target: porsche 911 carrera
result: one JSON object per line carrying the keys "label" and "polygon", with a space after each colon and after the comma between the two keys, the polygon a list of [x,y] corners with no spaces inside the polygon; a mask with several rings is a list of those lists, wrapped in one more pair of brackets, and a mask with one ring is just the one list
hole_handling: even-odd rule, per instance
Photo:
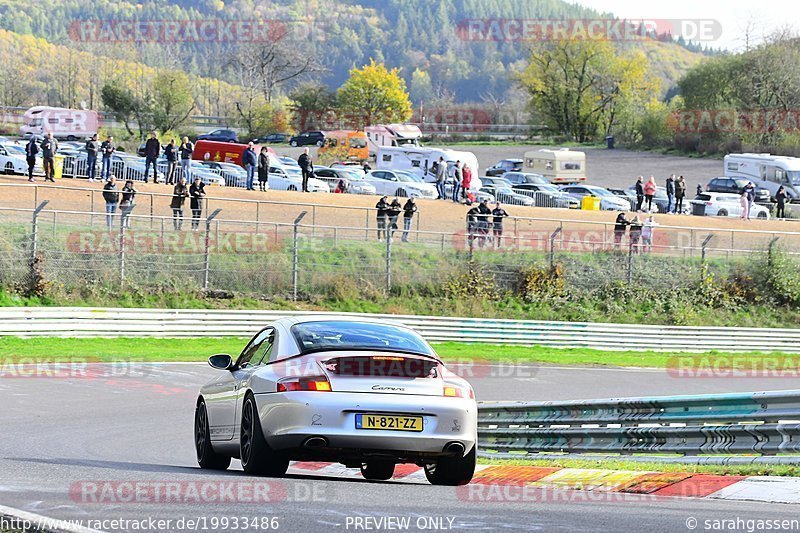
{"label": "porsche 911 carrera", "polygon": [[390,480],[398,463],[412,463],[423,467],[428,480],[435,485],[461,485],[470,482],[475,469],[477,437],[477,404],[470,383],[449,371],[431,346],[414,330],[392,321],[313,316],[278,319],[258,332],[235,359],[226,353],[209,357],[209,365],[221,371],[218,377],[201,388],[195,410],[195,441],[198,464],[205,469],[227,470],[233,458],[239,459],[246,474],[283,476],[292,460],[335,461],[360,470],[365,479]]}

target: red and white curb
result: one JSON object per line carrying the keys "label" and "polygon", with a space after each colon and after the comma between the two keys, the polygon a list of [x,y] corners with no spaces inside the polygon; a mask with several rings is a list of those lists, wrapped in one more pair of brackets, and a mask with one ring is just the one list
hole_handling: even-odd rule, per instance
{"label": "red and white curb", "polygon": [[[471,485],[490,485],[498,487],[512,487],[513,490],[478,491],[474,489],[461,493],[476,495],[484,501],[510,499],[518,499],[523,489],[530,495],[550,491],[551,498],[553,491],[590,491],[594,494],[620,495],[656,497],[681,497],[783,503],[800,503],[800,478],[764,476],[733,476],[679,472],[636,471],[504,465],[478,465]],[[347,468],[340,464],[317,462],[294,462],[289,473],[363,479],[358,469]],[[392,481],[414,483],[427,483],[424,471],[416,465],[402,464],[396,467]]]}

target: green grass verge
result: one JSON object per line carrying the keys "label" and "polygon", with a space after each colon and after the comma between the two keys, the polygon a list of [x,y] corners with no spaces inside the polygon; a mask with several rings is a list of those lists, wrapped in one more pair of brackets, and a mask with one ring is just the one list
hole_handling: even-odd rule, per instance
{"label": "green grass verge", "polygon": [[[24,361],[33,358],[52,360],[66,360],[72,358],[84,358],[101,361],[144,361],[152,362],[203,361],[210,355],[217,353],[238,354],[247,342],[247,338],[194,338],[188,339],[136,338],[34,338],[0,337],[0,362]],[[705,354],[677,355],[663,352],[641,351],[610,351],[576,348],[529,347],[448,342],[434,344],[435,349],[445,360],[457,362],[475,361],[498,362],[514,364],[533,363],[579,366],[598,365],[617,367],[627,366],[661,368],[674,367],[678,361],[676,357],[690,358],[694,361],[710,361],[735,357],[738,365],[755,364],[766,356],[762,353],[748,353],[732,354],[721,352],[709,352]],[[800,358],[774,352],[769,359],[783,358],[780,368],[797,368]]]}
{"label": "green grass verge", "polygon": [[526,459],[513,459],[505,460],[481,458],[477,461],[482,464],[574,468],[603,469],[618,470],[698,473],[724,475],[761,476],[787,476],[796,477],[800,476],[800,465],[780,465],[758,464],[734,465],[703,465],[634,461],[623,459],[592,458],[580,459],[561,459],[557,458],[532,460]]}

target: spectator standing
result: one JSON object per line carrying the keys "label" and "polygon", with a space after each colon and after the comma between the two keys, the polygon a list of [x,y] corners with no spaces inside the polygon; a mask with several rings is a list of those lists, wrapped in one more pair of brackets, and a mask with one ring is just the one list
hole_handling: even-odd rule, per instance
{"label": "spectator standing", "polygon": [[89,182],[95,182],[97,158],[99,150],[98,138],[97,134],[93,134],[90,139],[85,142],[85,149],[87,153],[87,176]]}
{"label": "spectator standing", "polygon": [[186,179],[187,183],[191,178],[191,170],[190,168],[194,147],[193,143],[189,141],[188,137],[183,137],[182,142],[179,148],[180,158],[180,163],[183,177]]}
{"label": "spectator standing", "polygon": [[776,212],[776,218],[785,218],[785,206],[787,198],[787,194],[784,187],[780,186],[776,193],[775,199],[777,203]]}
{"label": "spectator standing", "polygon": [[129,221],[130,214],[135,206],[135,196],[137,192],[134,187],[132,180],[127,179],[122,190],[122,198],[119,205],[121,214],[120,223],[121,227],[130,228],[130,219]]}
{"label": "spectator standing", "polygon": [[403,215],[404,229],[402,237],[402,242],[408,242],[408,236],[412,223],[414,215],[418,210],[418,207],[413,197],[410,197],[406,202],[403,207]]}
{"label": "spectator standing", "polygon": [[438,199],[446,199],[446,193],[445,184],[446,180],[447,168],[445,163],[443,157],[440,157],[438,163],[436,163],[436,186],[438,194]]}
{"label": "spectator standing", "polygon": [[655,221],[653,216],[649,216],[645,221],[642,229],[642,246],[644,250],[648,252],[652,252],[652,241],[654,233],[654,227],[658,225]]}
{"label": "spectator standing", "polygon": [[478,224],[479,204],[472,207],[467,211],[466,219],[467,229],[468,245],[471,249],[473,241],[477,238],[479,230],[478,229]]}
{"label": "spectator standing", "polygon": [[35,137],[31,137],[29,141],[26,146],[26,159],[28,166],[28,182],[34,182],[35,180],[33,173],[36,162],[36,156],[40,150],[38,145],[37,145]]}
{"label": "spectator standing", "polygon": [[640,244],[643,231],[643,225],[637,214],[633,218],[630,222],[630,230],[629,232],[630,246],[633,254],[640,254]]}
{"label": "spectator standing", "polygon": [[364,161],[363,164],[362,168],[365,174],[371,170],[371,167],[367,161]]}
{"label": "spectator standing", "polygon": [[107,215],[106,219],[108,228],[113,228],[113,217],[116,212],[119,201],[119,193],[117,189],[115,176],[110,175],[103,188],[103,197],[106,204],[106,211]]}
{"label": "spectator standing", "polygon": [[192,231],[198,231],[203,208],[203,201],[206,195],[204,188],[204,185],[199,177],[195,177],[193,182],[189,188],[190,203],[190,207],[192,211]]}
{"label": "spectator standing", "polygon": [[151,163],[153,167],[153,183],[157,183],[157,160],[161,152],[161,145],[157,138],[155,131],[151,131],[149,137],[145,144],[145,182],[147,182]]}
{"label": "spectator standing", "polygon": [[747,193],[748,203],[748,217],[749,219],[749,214],[752,210],[752,206],[754,202],[755,198],[756,188],[752,182],[748,182],[748,184],[744,187],[744,191]]}
{"label": "spectator standing", "polygon": [[647,211],[652,213],[652,206],[653,198],[657,191],[657,187],[654,176],[650,176],[647,182],[645,183],[643,188],[647,203]]}
{"label": "spectator standing", "polygon": [[383,196],[377,203],[375,207],[377,211],[376,216],[378,239],[380,242],[383,238],[385,234],[388,240],[388,234],[386,230],[387,217],[389,205],[387,201],[387,196]]}
{"label": "spectator standing", "polygon": [[116,149],[113,140],[113,136],[108,136],[106,140],[102,143],[100,148],[102,157],[101,176],[103,180],[109,180],[111,173],[111,166],[112,156]]}
{"label": "spectator standing", "polygon": [[244,151],[242,157],[242,162],[244,163],[247,175],[246,187],[248,191],[254,191],[254,178],[255,170],[258,164],[258,162],[253,142],[249,142],[246,149]]}
{"label": "spectator standing", "polygon": [[493,220],[493,234],[495,247],[500,247],[503,233],[503,219],[509,215],[501,206],[501,202],[497,202],[494,209],[492,210]]}
{"label": "spectator standing", "polygon": [[175,185],[175,176],[178,163],[177,164],[178,156],[178,150],[175,139],[171,139],[170,141],[164,149],[164,152],[167,163],[166,182],[167,185]]}
{"label": "spectator standing", "polygon": [[750,201],[747,190],[743,190],[740,197],[741,214],[741,218],[746,221],[749,220],[750,206]]}
{"label": "spectator standing", "polygon": [[636,203],[636,211],[638,212],[642,210],[642,206],[644,199],[643,176],[639,176],[635,185],[635,190],[637,202]]}
{"label": "spectator standing", "polygon": [[173,196],[170,205],[173,212],[173,225],[175,230],[178,231],[182,228],[183,216],[183,206],[186,198],[189,197],[189,193],[185,178],[181,176],[175,185],[173,191]]}
{"label": "spectator standing", "polygon": [[466,204],[471,204],[472,200],[470,196],[470,191],[472,176],[472,172],[470,166],[467,164],[462,164],[462,177],[461,186],[462,194],[466,200]]}
{"label": "spectator standing", "polygon": [[457,160],[454,166],[453,173],[453,191],[452,200],[456,203],[460,203],[460,195],[462,178],[463,178],[462,166],[461,162]]}
{"label": "spectator standing", "polygon": [[479,246],[483,247],[488,242],[489,236],[489,217],[492,213],[492,211],[488,205],[488,200],[484,199],[478,206],[478,231],[480,235]]}
{"label": "spectator standing", "polygon": [[45,181],[55,182],[54,178],[55,168],[54,169],[55,161],[55,155],[58,148],[58,144],[56,140],[53,136],[52,132],[48,132],[42,141],[40,146],[41,148],[43,160],[43,168],[45,176]]}
{"label": "spectator standing", "polygon": [[686,184],[683,176],[681,174],[675,183],[675,193],[676,203],[674,212],[679,214],[683,212],[683,200],[685,196],[686,190]]}
{"label": "spectator standing", "polygon": [[614,238],[615,248],[620,248],[621,246],[627,230],[627,226],[631,225],[625,216],[625,213],[621,212],[617,215],[615,222],[614,231]]}
{"label": "spectator standing", "polygon": [[666,213],[670,213],[674,207],[675,187],[675,180],[674,182],[675,175],[671,174],[666,180],[665,185],[666,189],[666,193],[668,200],[667,208],[666,209]]}
{"label": "spectator standing", "polygon": [[309,154],[309,149],[305,148],[303,153],[299,156],[298,161],[298,165],[300,166],[302,173],[302,192],[308,192],[308,180],[313,172],[313,163]]}
{"label": "spectator standing", "polygon": [[392,202],[390,203],[387,214],[388,216],[388,236],[391,241],[393,237],[394,231],[398,229],[397,221],[402,210],[401,204],[398,198],[394,198]]}
{"label": "spectator standing", "polygon": [[703,193],[703,189],[701,184],[698,184],[696,190],[696,194],[698,195]]}
{"label": "spectator standing", "polygon": [[269,158],[269,153],[267,147],[262,147],[258,159],[258,178],[260,191],[265,192],[268,186],[268,177],[270,161]]}

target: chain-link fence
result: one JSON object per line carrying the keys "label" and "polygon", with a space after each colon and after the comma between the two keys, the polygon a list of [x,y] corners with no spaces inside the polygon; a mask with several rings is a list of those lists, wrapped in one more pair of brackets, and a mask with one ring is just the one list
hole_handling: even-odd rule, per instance
{"label": "chain-link fence", "polygon": [[[668,290],[687,288],[696,283],[701,270],[726,276],[785,236],[752,232],[753,248],[725,248],[711,231],[682,235],[678,230],[656,229],[670,237],[644,240],[592,230],[589,234],[566,235],[562,223],[539,224],[534,233],[511,229],[515,224],[507,224],[502,233],[488,223],[453,233],[404,229],[403,221],[383,231],[368,227],[311,225],[306,213],[290,223],[226,219],[220,210],[178,218],[136,213],[136,208],[129,214],[48,210],[44,204],[35,209],[0,208],[0,286],[38,293],[45,287],[70,291],[108,287],[172,291],[206,289],[258,296],[353,298],[389,294],[452,295],[481,290],[480,284],[488,281],[494,290],[513,292],[531,290],[526,285],[550,282],[555,274],[564,287],[585,291],[612,283]],[[788,254],[799,254],[789,233],[785,239]]]}

